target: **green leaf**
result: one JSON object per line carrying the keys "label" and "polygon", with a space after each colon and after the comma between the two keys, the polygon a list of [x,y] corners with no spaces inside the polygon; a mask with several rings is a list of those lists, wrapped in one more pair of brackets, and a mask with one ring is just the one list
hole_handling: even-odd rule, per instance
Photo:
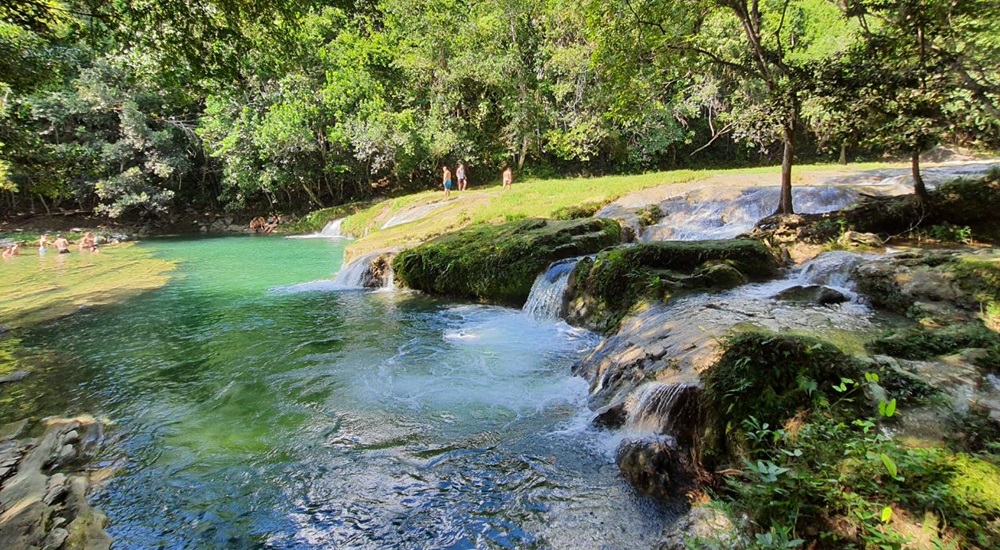
{"label": "green leaf", "polygon": [[893,512],[891,507],[886,506],[882,510],[881,514],[880,519],[883,523],[888,523],[892,518]]}
{"label": "green leaf", "polygon": [[898,470],[896,465],[892,458],[881,452],[879,456],[883,464],[890,475],[893,478],[897,477]]}
{"label": "green leaf", "polygon": [[888,402],[882,401],[880,402],[878,407],[880,415],[888,418],[893,416],[896,410],[896,399],[894,398]]}

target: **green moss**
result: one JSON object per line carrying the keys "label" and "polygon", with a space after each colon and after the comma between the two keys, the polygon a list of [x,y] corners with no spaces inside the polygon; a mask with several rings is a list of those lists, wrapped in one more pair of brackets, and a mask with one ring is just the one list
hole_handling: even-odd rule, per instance
{"label": "green moss", "polygon": [[704,401],[708,410],[706,418],[712,418],[716,428],[724,431],[726,426],[740,426],[743,421],[752,417],[763,423],[778,426],[801,411],[839,399],[845,394],[834,389],[845,378],[859,380],[862,372],[859,362],[828,343],[812,338],[756,331],[737,334],[728,339],[723,345],[724,351],[718,362],[703,373]]}
{"label": "green moss", "polygon": [[482,225],[472,226],[434,239],[425,244],[401,252],[392,263],[397,280],[408,287],[435,294],[520,306],[526,300],[535,279],[553,261],[591,253],[621,242],[621,227],[615,221],[599,219],[564,221],[550,221],[538,219],[525,219],[501,225]]}
{"label": "green moss", "polygon": [[658,204],[652,204],[644,207],[637,211],[636,213],[642,226],[646,227],[654,224],[664,217],[664,213]]}
{"label": "green moss", "polygon": [[1000,301],[1000,257],[982,259],[975,257],[964,257],[950,265],[955,275],[955,279],[958,286],[962,291],[975,301],[977,306]]}
{"label": "green moss", "polygon": [[606,204],[602,202],[586,202],[578,205],[568,205],[557,209],[552,212],[551,217],[557,220],[566,220],[586,218],[592,216]]}
{"label": "green moss", "polygon": [[944,355],[950,355],[969,348],[984,348],[988,352],[976,362],[981,366],[995,370],[1000,370],[1000,336],[978,323],[965,323],[938,328],[917,327],[896,331],[871,341],[866,347],[871,352],[911,360],[925,360]]}
{"label": "green moss", "polygon": [[282,227],[283,232],[299,234],[320,232],[328,222],[341,218],[344,218],[359,211],[371,207],[371,202],[359,202],[335,206],[314,211],[294,222],[286,225]]}
{"label": "green moss", "polygon": [[994,517],[1000,516],[1000,468],[995,464],[964,454],[957,454],[954,460],[954,473],[949,480],[949,489],[960,501],[965,503],[971,512],[978,515],[986,515]]}
{"label": "green moss", "polygon": [[761,279],[775,273],[777,262],[768,249],[757,240],[730,240],[725,241],[698,241],[688,242],[674,241],[647,243],[601,251],[592,261],[584,260],[579,263],[572,276],[570,286],[572,298],[570,317],[572,321],[606,332],[613,331],[623,316],[641,300],[661,300],[672,296],[679,291],[729,288],[744,283],[749,279]]}

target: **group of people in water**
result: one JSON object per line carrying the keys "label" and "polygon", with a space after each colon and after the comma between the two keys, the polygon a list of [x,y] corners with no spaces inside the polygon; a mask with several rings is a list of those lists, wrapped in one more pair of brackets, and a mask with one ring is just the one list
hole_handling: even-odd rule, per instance
{"label": "group of people in water", "polygon": [[281,222],[280,216],[272,213],[266,219],[262,216],[259,216],[252,219],[250,223],[250,229],[257,234],[261,232],[266,234],[272,232]]}
{"label": "group of people in water", "polygon": [[[55,249],[58,254],[65,254],[70,253],[70,241],[61,234],[58,234],[54,240],[50,242],[48,233],[43,233],[38,240],[38,248],[39,254],[45,254],[50,247]],[[99,251],[96,238],[93,233],[88,231],[77,242],[77,247],[79,252],[85,252],[98,253]],[[5,246],[2,253],[2,258],[9,258],[20,255],[20,244],[16,241]]]}
{"label": "group of people in water", "polygon": [[[463,191],[467,189],[468,183],[465,164],[460,162],[455,171],[454,175],[458,185],[458,191]],[[448,166],[443,166],[443,174],[442,183],[446,197],[450,196],[450,193],[453,186],[452,172]],[[502,173],[502,189],[509,189],[513,181],[513,172],[511,166],[506,166]]]}

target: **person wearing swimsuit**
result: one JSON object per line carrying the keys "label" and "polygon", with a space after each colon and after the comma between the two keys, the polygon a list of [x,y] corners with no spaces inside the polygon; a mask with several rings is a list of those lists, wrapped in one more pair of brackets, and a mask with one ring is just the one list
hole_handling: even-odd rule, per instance
{"label": "person wearing swimsuit", "polygon": [[443,185],[445,193],[445,197],[447,198],[450,196],[450,192],[452,185],[452,174],[450,170],[447,166],[443,166]]}
{"label": "person wearing swimsuit", "polygon": [[466,172],[464,163],[460,163],[456,170],[456,176],[458,183],[458,191],[464,191],[467,187],[467,183]]}

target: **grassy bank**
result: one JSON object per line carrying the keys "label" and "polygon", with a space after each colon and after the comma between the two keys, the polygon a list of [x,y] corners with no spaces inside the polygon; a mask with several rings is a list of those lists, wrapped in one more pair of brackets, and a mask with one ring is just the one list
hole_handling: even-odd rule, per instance
{"label": "grassy bank", "polygon": [[[511,189],[503,190],[495,183],[480,187],[473,180],[468,191],[460,193],[454,191],[446,201],[442,191],[434,190],[385,200],[347,216],[342,226],[343,232],[360,238],[347,249],[348,259],[378,250],[407,248],[469,225],[510,221],[526,218],[552,218],[559,211],[572,207],[607,204],[630,192],[683,183],[703,182],[707,185],[723,185],[730,183],[778,185],[780,166],[725,170],[683,170],[635,175],[591,178],[531,179],[515,182]],[[808,184],[820,179],[865,170],[907,167],[901,164],[865,163],[846,166],[826,164],[795,167],[794,184]],[[400,224],[399,214],[426,209],[422,217]],[[325,220],[313,220],[320,227]]]}

